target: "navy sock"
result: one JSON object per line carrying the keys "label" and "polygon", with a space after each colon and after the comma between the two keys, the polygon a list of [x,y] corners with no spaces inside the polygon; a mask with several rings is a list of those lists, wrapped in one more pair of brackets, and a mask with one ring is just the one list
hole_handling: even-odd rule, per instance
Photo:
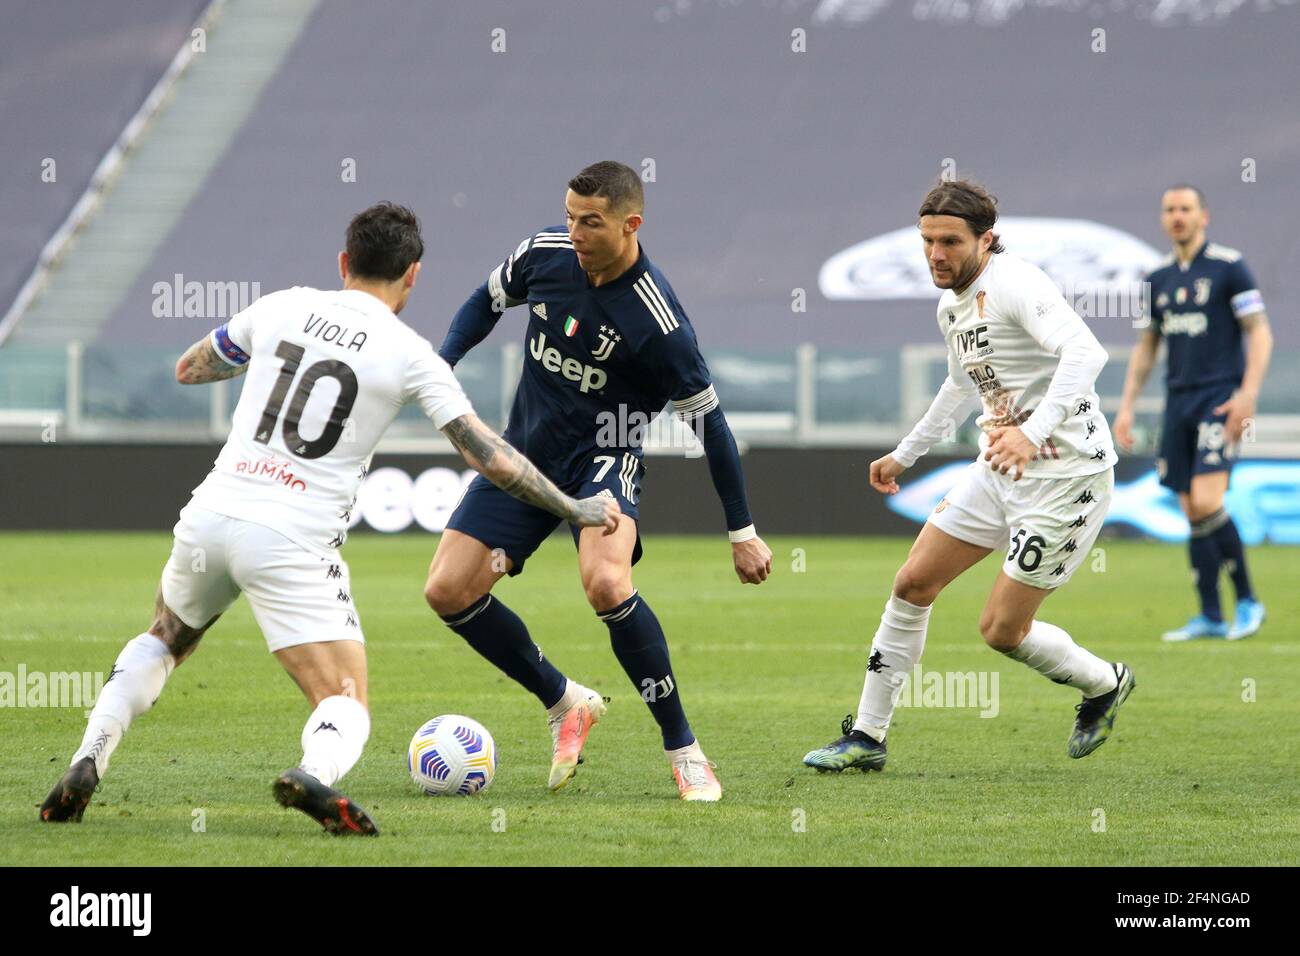
{"label": "navy sock", "polygon": [[1222,559],[1232,580],[1238,601],[1253,599],[1253,592],[1248,573],[1244,548],[1234,521],[1222,510],[1226,520],[1213,534]]}
{"label": "navy sock", "polygon": [[442,616],[443,621],[481,655],[540,699],[548,709],[559,701],[566,688],[566,678],[545,657],[530,637],[522,620],[512,611],[489,593],[459,612]]}
{"label": "navy sock", "polygon": [[1218,581],[1222,559],[1215,533],[1217,525],[1209,526],[1214,516],[1191,523],[1191,536],[1189,542],[1190,558],[1195,577],[1195,584],[1200,600],[1202,614],[1216,622],[1222,620]]}
{"label": "navy sock", "polygon": [[617,658],[650,710],[660,728],[666,750],[674,750],[690,745],[695,739],[685,716],[671,668],[666,640],[657,617],[638,592],[634,592],[630,598],[613,608],[597,615],[609,628],[612,647]]}

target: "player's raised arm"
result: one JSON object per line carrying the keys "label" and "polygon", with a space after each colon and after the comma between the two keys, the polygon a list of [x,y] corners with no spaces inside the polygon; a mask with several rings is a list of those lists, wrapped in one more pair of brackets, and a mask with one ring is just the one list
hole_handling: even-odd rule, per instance
{"label": "player's raised arm", "polygon": [[1058,364],[1045,394],[1023,425],[997,428],[989,432],[989,445],[984,456],[994,469],[1020,480],[1025,467],[1051,435],[1065,420],[1078,397],[1093,393],[1096,379],[1108,359],[1108,354],[1087,325],[1070,306],[1050,280],[1043,276],[1039,284],[1026,288],[1009,313],[1045,350],[1058,356]]}
{"label": "player's raised arm", "polygon": [[176,380],[182,384],[202,384],[236,377],[246,371],[250,356],[245,349],[233,341],[230,334],[231,322],[214,330],[208,335],[193,344],[179,359],[176,366]]}
{"label": "player's raised arm", "polygon": [[927,453],[934,444],[945,438],[954,436],[957,428],[969,415],[977,400],[976,394],[950,348],[947,356],[948,373],[933,401],[921,419],[891,453],[872,462],[869,469],[869,482],[874,489],[885,494],[895,494],[900,490],[896,479],[920,457]]}
{"label": "player's raised arm", "polygon": [[564,494],[526,458],[473,414],[465,414],[447,423],[441,430],[471,466],[503,491],[579,526],[588,527],[604,526],[606,534],[612,534],[618,527],[620,508],[614,498],[599,496],[576,500]]}
{"label": "player's raised arm", "polygon": [[505,309],[527,302],[527,264],[525,260],[537,237],[532,237],[522,241],[513,253],[490,274],[485,282],[477,288],[455,314],[438,353],[452,368],[471,349],[488,336]]}

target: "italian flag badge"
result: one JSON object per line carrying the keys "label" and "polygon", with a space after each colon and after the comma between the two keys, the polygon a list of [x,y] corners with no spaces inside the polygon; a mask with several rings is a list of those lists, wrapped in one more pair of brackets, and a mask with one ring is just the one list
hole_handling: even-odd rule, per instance
{"label": "italian flag badge", "polygon": [[578,326],[578,321],[571,315],[569,315],[566,320],[564,327],[564,332],[566,336],[571,337],[576,333]]}

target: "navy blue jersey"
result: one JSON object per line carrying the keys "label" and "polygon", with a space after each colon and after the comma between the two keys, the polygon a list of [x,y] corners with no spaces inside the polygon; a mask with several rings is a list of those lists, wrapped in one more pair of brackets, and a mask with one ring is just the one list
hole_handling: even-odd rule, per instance
{"label": "navy blue jersey", "polygon": [[523,370],[504,437],[558,484],[583,471],[593,454],[629,451],[638,456],[645,426],[670,402],[685,419],[706,414],[719,404],[690,322],[664,275],[648,259],[643,248],[635,264],[614,281],[593,288],[578,261],[565,227],[551,227],[526,240],[489,276],[488,289],[497,307],[528,304]]}
{"label": "navy blue jersey", "polygon": [[1239,386],[1246,366],[1240,318],[1264,310],[1262,298],[1251,273],[1236,250],[1206,242],[1185,268],[1172,255],[1148,277],[1152,307],[1152,329],[1162,335],[1168,343],[1166,387],[1170,390],[1186,390],[1228,382]]}

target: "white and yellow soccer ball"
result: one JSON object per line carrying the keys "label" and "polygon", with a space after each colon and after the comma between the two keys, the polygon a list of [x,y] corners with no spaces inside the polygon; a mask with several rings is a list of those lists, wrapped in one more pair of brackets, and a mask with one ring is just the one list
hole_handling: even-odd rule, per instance
{"label": "white and yellow soccer ball", "polygon": [[413,780],[426,794],[454,796],[473,795],[487,788],[494,778],[497,760],[495,742],[486,728],[473,719],[460,715],[441,715],[426,722],[413,736],[408,749],[408,769]]}

